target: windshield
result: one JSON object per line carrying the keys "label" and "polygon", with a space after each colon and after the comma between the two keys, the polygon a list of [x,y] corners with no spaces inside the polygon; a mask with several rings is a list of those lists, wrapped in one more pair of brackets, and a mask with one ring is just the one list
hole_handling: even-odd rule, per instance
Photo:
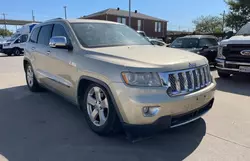
{"label": "windshield", "polygon": [[16,34],[12,35],[10,39],[6,40],[9,42],[13,41],[21,35],[19,34]]}
{"label": "windshield", "polygon": [[248,23],[242,27],[237,33],[236,35],[250,35],[250,23]]}
{"label": "windshield", "polygon": [[217,39],[213,38],[201,38],[200,40],[199,47],[201,47],[201,48],[205,46],[209,47],[212,46],[217,46],[218,44]]}
{"label": "windshield", "polygon": [[198,47],[199,39],[197,38],[177,38],[171,45],[172,48],[196,48]]}
{"label": "windshield", "polygon": [[88,47],[103,47],[114,46],[135,45],[152,45],[146,39],[137,33],[137,32],[125,25],[116,24],[102,23],[71,23],[72,27],[78,39],[83,46]]}

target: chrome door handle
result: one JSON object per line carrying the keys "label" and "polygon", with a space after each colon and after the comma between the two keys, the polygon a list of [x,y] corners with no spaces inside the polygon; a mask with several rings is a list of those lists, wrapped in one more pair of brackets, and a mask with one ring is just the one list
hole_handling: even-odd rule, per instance
{"label": "chrome door handle", "polygon": [[50,55],[50,51],[47,51],[47,55]]}
{"label": "chrome door handle", "polygon": [[34,51],[35,49],[35,47],[33,47],[30,49]]}

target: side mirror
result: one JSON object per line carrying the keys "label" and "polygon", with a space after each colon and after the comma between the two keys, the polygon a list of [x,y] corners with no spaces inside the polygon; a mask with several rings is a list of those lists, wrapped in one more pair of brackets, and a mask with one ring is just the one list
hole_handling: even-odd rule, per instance
{"label": "side mirror", "polygon": [[203,45],[202,50],[210,48],[208,46],[204,46]]}
{"label": "side mirror", "polygon": [[52,48],[69,48],[69,46],[67,42],[67,38],[63,36],[54,36],[50,39],[49,44],[49,46]]}

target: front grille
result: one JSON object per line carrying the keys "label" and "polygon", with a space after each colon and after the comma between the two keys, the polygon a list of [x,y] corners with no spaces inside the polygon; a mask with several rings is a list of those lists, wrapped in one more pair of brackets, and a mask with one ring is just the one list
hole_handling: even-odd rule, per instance
{"label": "front grille", "polygon": [[168,73],[160,73],[160,76],[163,83],[168,89],[167,91],[170,96],[175,96],[184,95],[201,89],[211,84],[211,78],[210,69],[208,65],[204,66],[203,66],[191,69],[179,71]]}
{"label": "front grille", "polygon": [[227,58],[225,59],[229,61],[246,62],[250,62],[250,56],[246,56],[241,54],[241,51],[246,50],[250,50],[250,45],[248,44],[230,44],[225,47],[223,47],[223,55]]}

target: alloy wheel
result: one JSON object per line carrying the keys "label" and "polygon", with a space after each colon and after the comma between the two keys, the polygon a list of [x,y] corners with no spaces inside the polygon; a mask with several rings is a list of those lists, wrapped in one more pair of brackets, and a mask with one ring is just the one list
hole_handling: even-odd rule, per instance
{"label": "alloy wheel", "polygon": [[29,65],[27,68],[26,74],[27,80],[27,82],[30,87],[32,87],[34,83],[34,74],[31,66]]}
{"label": "alloy wheel", "polygon": [[109,112],[109,105],[107,96],[105,92],[99,87],[95,86],[90,89],[87,96],[87,109],[88,115],[93,124],[97,126],[101,126],[104,125],[108,118]]}

